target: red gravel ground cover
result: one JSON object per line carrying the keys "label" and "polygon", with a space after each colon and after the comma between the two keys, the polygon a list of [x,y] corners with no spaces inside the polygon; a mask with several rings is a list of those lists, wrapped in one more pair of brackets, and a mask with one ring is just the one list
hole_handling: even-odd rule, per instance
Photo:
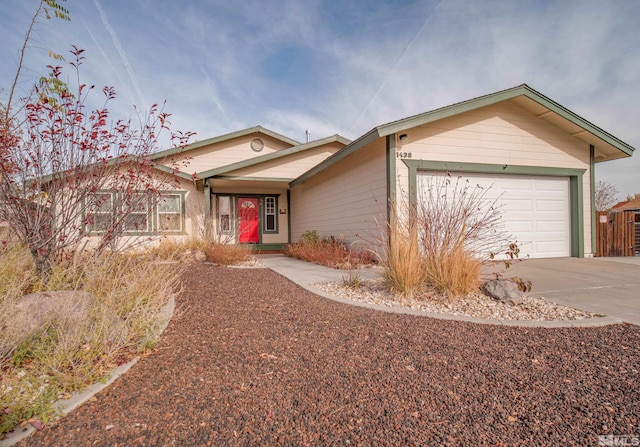
{"label": "red gravel ground cover", "polygon": [[63,419],[24,441],[21,445],[63,446],[335,445],[339,446],[370,445],[494,445],[575,446],[598,445],[598,435],[631,435],[640,433],[640,328],[629,324],[598,328],[534,329],[483,325],[380,312],[332,302],[305,291],[271,271],[260,269],[224,269],[204,265],[192,267],[184,277],[185,290],[178,299],[181,314],[172,320],[158,348],[100,394]]}

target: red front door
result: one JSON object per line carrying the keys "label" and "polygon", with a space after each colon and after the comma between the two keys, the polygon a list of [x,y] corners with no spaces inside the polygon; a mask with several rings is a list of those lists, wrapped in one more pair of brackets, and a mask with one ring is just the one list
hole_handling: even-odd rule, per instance
{"label": "red front door", "polygon": [[239,241],[241,243],[259,243],[258,203],[258,198],[238,198],[238,217],[239,223],[238,227]]}

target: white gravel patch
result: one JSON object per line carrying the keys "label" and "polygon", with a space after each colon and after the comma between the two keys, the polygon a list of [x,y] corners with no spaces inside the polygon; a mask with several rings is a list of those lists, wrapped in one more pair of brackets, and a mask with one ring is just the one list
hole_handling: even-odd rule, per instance
{"label": "white gravel patch", "polygon": [[358,288],[345,287],[341,282],[321,283],[312,284],[313,286],[328,294],[357,302],[392,307],[401,307],[409,309],[433,313],[463,316],[486,319],[540,321],[563,320],[582,320],[597,317],[598,315],[559,305],[541,298],[530,297],[525,294],[521,303],[517,305],[506,304],[493,299],[479,292],[468,296],[451,299],[433,292],[425,292],[413,299],[406,299],[394,294],[383,285],[381,280],[364,280]]}

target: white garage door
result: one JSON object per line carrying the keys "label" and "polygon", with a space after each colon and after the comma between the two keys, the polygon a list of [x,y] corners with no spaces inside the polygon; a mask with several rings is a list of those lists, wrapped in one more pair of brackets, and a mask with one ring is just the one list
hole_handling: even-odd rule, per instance
{"label": "white garage door", "polygon": [[[452,174],[451,185],[455,184],[458,176],[462,179],[468,179],[470,187],[477,185],[487,190],[485,197],[489,199],[499,198],[497,202],[503,215],[505,230],[516,238],[521,251],[520,258],[527,256],[534,258],[563,257],[571,256],[569,177],[553,177],[512,175],[462,174]],[[443,173],[422,172],[418,174],[417,185],[419,191],[438,183],[437,177],[442,179]]]}

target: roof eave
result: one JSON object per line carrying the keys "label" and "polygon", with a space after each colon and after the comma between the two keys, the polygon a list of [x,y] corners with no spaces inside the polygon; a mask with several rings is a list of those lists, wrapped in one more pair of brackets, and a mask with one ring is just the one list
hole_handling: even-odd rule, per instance
{"label": "roof eave", "polygon": [[197,177],[201,179],[208,178],[223,174],[248,167],[297,153],[316,148],[325,144],[336,142],[347,145],[351,141],[337,134],[325,138],[298,145],[270,153],[216,168],[198,173]]}
{"label": "roof eave", "polygon": [[309,170],[294,180],[289,184],[290,188],[302,183],[333,164],[343,159],[358,150],[379,138],[378,128],[374,128],[366,134],[355,140],[337,152]]}

